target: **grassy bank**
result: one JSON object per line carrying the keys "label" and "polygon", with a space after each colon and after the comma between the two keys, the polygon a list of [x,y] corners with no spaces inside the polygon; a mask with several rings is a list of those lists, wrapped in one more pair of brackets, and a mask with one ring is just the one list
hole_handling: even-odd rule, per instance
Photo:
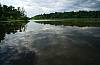
{"label": "grassy bank", "polygon": [[82,27],[86,26],[95,27],[100,27],[100,18],[71,18],[73,19],[70,18],[68,19],[52,19],[51,21],[49,20],[42,21],[44,20],[40,21],[42,20],[34,21],[38,23],[48,24],[55,25],[59,25],[72,26],[77,26]]}

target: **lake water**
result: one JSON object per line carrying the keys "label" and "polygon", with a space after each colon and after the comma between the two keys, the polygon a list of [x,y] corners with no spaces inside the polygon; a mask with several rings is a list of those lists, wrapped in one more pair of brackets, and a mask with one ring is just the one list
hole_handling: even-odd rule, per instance
{"label": "lake water", "polygon": [[[12,29],[16,31],[10,31],[8,35],[8,32],[2,32],[2,30],[6,30],[4,28],[0,28],[0,29],[3,34],[0,34],[2,36],[0,44],[0,65],[100,65],[100,27],[84,27],[70,26],[58,25],[42,24],[34,22],[34,20],[30,20],[26,25],[17,29]],[[10,30],[12,30],[11,28]]]}

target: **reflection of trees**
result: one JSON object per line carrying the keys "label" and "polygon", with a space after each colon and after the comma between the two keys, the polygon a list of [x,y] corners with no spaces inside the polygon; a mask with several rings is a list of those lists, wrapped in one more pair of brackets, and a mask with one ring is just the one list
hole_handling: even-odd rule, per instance
{"label": "reflection of trees", "polygon": [[25,31],[25,24],[27,23],[23,23],[19,22],[21,23],[16,22],[18,23],[13,22],[9,23],[10,22],[6,23],[8,22],[0,22],[0,40],[3,40],[5,36],[5,34],[16,33],[18,29],[21,33],[23,28],[24,28]]}

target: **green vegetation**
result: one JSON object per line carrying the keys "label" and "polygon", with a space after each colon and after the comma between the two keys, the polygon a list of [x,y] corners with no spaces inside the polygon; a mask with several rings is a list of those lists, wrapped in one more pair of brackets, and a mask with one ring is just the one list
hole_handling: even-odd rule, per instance
{"label": "green vegetation", "polygon": [[71,19],[67,19],[55,20],[53,20],[49,21],[51,20],[43,21],[39,20],[41,21],[36,21],[34,22],[45,24],[58,25],[71,26],[77,26],[82,27],[86,26],[93,27],[100,27],[100,19],[98,18],[75,18]]}
{"label": "green vegetation", "polygon": [[0,20],[2,21],[15,20],[27,20],[28,19],[26,15],[24,14],[25,12],[24,8],[20,8],[19,6],[16,10],[13,6],[1,5],[0,3]]}
{"label": "green vegetation", "polygon": [[[2,39],[3,40],[5,36],[5,34],[16,33],[18,29],[20,32],[26,30],[25,29],[25,26],[28,21],[12,21],[10,22],[0,22],[0,43]],[[25,30],[23,30],[23,29],[24,29]]]}
{"label": "green vegetation", "polygon": [[16,33],[18,29],[21,33],[23,26],[24,28],[24,26],[28,21],[28,17],[24,14],[25,12],[24,8],[20,8],[19,6],[16,10],[13,6],[1,5],[0,3],[0,32],[1,30],[0,35],[0,41],[4,39],[6,33],[7,34],[12,33]]}
{"label": "green vegetation", "polygon": [[48,21],[37,21],[35,22],[46,24],[59,25],[72,26],[81,26],[79,27],[88,26],[93,26],[100,27],[100,11],[79,11],[75,12],[74,11],[70,12],[58,12],[47,14],[35,15],[37,16],[32,17],[32,19],[40,20],[45,19]]}
{"label": "green vegetation", "polygon": [[80,11],[76,12],[72,11],[73,12],[58,12],[47,14],[35,15],[37,16],[32,17],[32,19],[60,19],[73,18],[100,18],[100,11]]}

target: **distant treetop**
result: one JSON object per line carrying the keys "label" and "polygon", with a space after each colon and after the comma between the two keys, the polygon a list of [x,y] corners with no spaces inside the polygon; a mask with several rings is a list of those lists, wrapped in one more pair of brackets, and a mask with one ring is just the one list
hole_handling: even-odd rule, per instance
{"label": "distant treetop", "polygon": [[70,12],[58,12],[47,14],[35,15],[37,16],[32,17],[32,19],[59,19],[72,18],[100,18],[100,11],[78,11],[76,12],[72,11]]}
{"label": "distant treetop", "polygon": [[22,19],[26,19],[27,18],[25,14],[24,15],[25,11],[24,9],[19,7],[16,9],[14,9],[16,8],[12,6],[2,5],[0,3],[0,20],[7,20],[12,19],[10,20],[15,19],[13,20]]}

